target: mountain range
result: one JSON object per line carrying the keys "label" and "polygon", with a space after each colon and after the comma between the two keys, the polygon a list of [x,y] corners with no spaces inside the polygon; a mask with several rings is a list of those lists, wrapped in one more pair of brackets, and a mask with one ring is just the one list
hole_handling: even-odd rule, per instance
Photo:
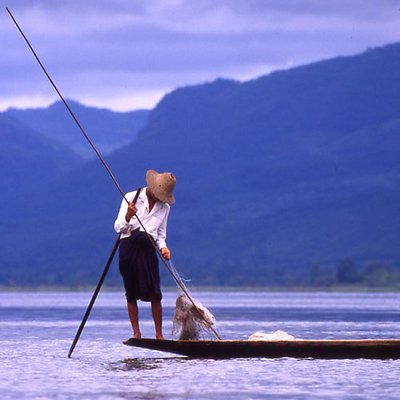
{"label": "mountain range", "polygon": [[[67,99],[68,106],[70,107],[85,130],[86,126],[90,128],[90,136],[101,154],[106,155],[134,140],[138,131],[144,127],[150,110],[138,110],[127,112],[114,112],[107,109],[101,109],[94,107],[87,107],[75,101]],[[85,140],[82,140],[82,136],[75,123],[69,114],[65,106],[60,100],[46,108],[32,109],[10,109],[5,112],[5,115],[13,117],[41,135],[46,138],[60,143],[65,145],[75,152],[81,157],[86,160],[95,158],[95,154]]]}
{"label": "mountain range", "polygon": [[[220,79],[204,84],[179,88],[167,95],[135,125],[125,118],[126,139],[111,139],[106,159],[121,186],[127,191],[145,185],[145,170],[173,171],[177,176],[176,200],[169,219],[168,240],[176,266],[183,276],[196,284],[227,285],[252,285],[285,284],[302,275],[313,265],[329,268],[345,257],[361,264],[378,261],[400,266],[399,238],[400,234],[400,136],[400,44],[393,44],[349,57],[340,57],[270,74],[247,82]],[[13,111],[0,114],[1,139],[3,143],[3,126],[22,143],[36,131],[38,140],[29,146],[5,145],[18,150],[7,160],[7,151],[1,152],[2,178],[15,188],[2,194],[2,242],[0,284],[44,283],[57,284],[82,284],[96,281],[114,241],[113,223],[122,198],[97,160],[91,160],[69,142],[69,128],[65,131],[66,140],[59,140],[45,133],[44,122],[49,118],[53,127],[65,117],[54,117],[54,106],[46,110]],[[94,114],[110,116],[110,131],[120,116],[107,110],[92,110]],[[108,278],[113,284],[119,280],[115,265]],[[42,149],[43,165],[33,160],[37,149]],[[96,132],[96,125],[88,118],[88,132]],[[28,188],[22,193],[23,203],[15,195],[20,187]],[[30,185],[20,181],[25,168]],[[172,283],[164,272],[163,282]],[[60,160],[56,167],[51,163]]]}

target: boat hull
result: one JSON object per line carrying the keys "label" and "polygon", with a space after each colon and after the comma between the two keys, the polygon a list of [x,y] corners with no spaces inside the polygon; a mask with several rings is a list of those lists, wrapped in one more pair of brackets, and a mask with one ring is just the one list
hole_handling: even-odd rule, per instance
{"label": "boat hull", "polygon": [[216,340],[189,340],[185,341],[175,340],[135,339],[131,338],[123,343],[127,345],[177,354],[195,358],[255,358],[259,357],[270,358],[290,357],[299,358],[340,359],[366,358],[371,359],[400,359],[400,339],[373,339],[351,340],[302,340],[280,341]]}

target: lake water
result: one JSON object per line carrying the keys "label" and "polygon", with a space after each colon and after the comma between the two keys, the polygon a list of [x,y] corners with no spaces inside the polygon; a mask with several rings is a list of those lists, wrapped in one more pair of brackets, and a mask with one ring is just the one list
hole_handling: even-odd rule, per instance
{"label": "lake water", "polygon": [[[0,296],[0,399],[263,399],[400,399],[400,360],[323,360],[286,358],[268,359],[193,360],[174,355],[125,346],[121,342],[131,334],[122,293],[101,292],[80,340],[71,359],[66,358],[68,351],[92,293],[83,292],[35,292],[31,293],[3,292]],[[271,333],[281,329],[298,338],[308,339],[383,338],[400,338],[400,293],[336,293],[192,292],[194,297],[212,310],[217,319],[217,331],[225,339],[245,339],[256,331]],[[170,338],[176,293],[164,293],[164,331],[166,338]],[[147,304],[140,304],[143,337],[154,337],[150,310]]]}

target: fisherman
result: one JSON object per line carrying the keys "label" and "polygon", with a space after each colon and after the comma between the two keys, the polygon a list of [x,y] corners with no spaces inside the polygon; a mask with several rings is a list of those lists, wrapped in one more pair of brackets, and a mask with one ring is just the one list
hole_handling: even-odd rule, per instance
{"label": "fisherman", "polygon": [[[162,295],[160,287],[160,282],[158,260],[154,245],[159,249],[163,258],[169,261],[171,254],[166,244],[166,237],[167,221],[171,205],[175,202],[173,192],[176,182],[175,176],[171,172],[159,173],[153,170],[148,170],[146,174],[147,187],[125,194],[129,204],[123,199],[114,227],[116,232],[121,234],[121,239],[119,253],[119,268],[122,276],[126,294],[128,312],[133,331],[133,338],[140,339],[141,333],[139,323],[137,300],[150,301],[155,328],[156,339],[163,339],[162,326],[162,307],[161,303]],[[147,235],[138,220],[139,219],[147,232]]]}

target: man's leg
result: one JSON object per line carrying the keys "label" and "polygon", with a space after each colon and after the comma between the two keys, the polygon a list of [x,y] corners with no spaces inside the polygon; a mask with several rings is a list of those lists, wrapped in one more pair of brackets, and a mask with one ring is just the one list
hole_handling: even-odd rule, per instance
{"label": "man's leg", "polygon": [[162,308],[161,301],[158,299],[152,298],[151,301],[151,306],[152,314],[154,322],[156,335],[156,339],[165,339],[163,338],[162,329]]}
{"label": "man's leg", "polygon": [[127,302],[127,304],[128,312],[133,331],[133,337],[137,339],[141,339],[141,333],[139,328],[138,309],[137,303],[138,302],[135,301],[131,302]]}

